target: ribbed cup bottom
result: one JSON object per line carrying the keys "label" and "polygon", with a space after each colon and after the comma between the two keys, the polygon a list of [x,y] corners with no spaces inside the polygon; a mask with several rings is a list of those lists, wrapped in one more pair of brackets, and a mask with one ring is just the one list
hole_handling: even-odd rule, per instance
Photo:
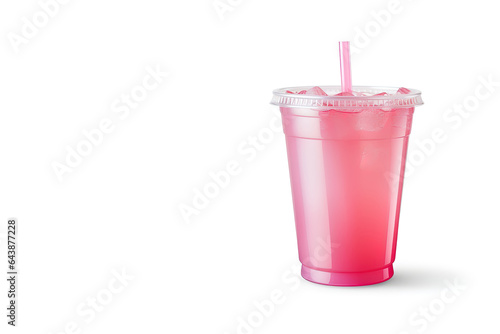
{"label": "ribbed cup bottom", "polygon": [[392,264],[389,266],[378,270],[362,272],[334,272],[322,271],[310,268],[303,265],[302,266],[301,274],[304,279],[315,283],[333,286],[360,286],[380,283],[386,281],[392,277],[394,273]]}

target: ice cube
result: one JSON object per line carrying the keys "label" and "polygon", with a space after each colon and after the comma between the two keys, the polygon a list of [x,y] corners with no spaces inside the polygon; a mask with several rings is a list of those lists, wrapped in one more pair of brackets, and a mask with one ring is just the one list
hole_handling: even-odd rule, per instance
{"label": "ice cube", "polygon": [[360,112],[357,116],[357,129],[361,131],[381,131],[385,125],[392,113],[385,112],[381,110],[365,110]]}
{"label": "ice cube", "polygon": [[354,94],[350,92],[343,92],[339,93],[334,95],[335,96],[354,96]]}
{"label": "ice cube", "polygon": [[381,92],[383,93],[374,94],[373,96],[386,96],[389,94],[385,92]]}
{"label": "ice cube", "polygon": [[305,90],[301,90],[301,91],[297,93],[299,94],[305,94],[308,92]]}
{"label": "ice cube", "polygon": [[316,86],[311,88],[305,92],[305,95],[312,95],[323,96],[327,96],[327,95],[320,87]]}
{"label": "ice cube", "polygon": [[410,90],[406,88],[402,87],[400,87],[397,92],[397,94],[406,94],[410,93]]}
{"label": "ice cube", "polygon": [[286,93],[290,94],[294,94],[296,93],[288,90],[286,90]]}

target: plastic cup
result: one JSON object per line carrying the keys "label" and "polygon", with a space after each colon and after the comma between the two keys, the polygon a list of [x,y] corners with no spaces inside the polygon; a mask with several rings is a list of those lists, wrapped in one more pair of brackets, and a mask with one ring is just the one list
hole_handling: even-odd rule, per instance
{"label": "plastic cup", "polygon": [[412,89],[406,94],[397,94],[397,88],[383,87],[353,87],[354,94],[360,93],[375,94],[386,92],[386,96],[331,96],[341,92],[340,86],[321,87],[330,96],[316,96],[286,93],[307,90],[312,87],[292,87],[275,90],[271,103],[280,107],[286,142],[299,253],[299,258],[302,264],[302,275],[305,279],[316,283],[339,286],[355,286],[379,283],[390,279],[393,274],[406,154],[414,107],[422,104],[420,92]]}

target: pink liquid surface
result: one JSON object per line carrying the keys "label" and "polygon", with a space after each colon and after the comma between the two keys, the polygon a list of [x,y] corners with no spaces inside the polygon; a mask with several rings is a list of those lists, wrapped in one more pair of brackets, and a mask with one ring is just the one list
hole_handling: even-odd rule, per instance
{"label": "pink liquid surface", "polygon": [[393,274],[392,264],[395,258],[404,169],[408,139],[414,107],[359,110],[355,111],[338,110],[318,111],[312,114],[310,109],[280,107],[282,116],[287,148],[300,261],[303,265],[302,274],[306,279],[322,284],[335,285],[362,285],[378,283],[389,279]]}

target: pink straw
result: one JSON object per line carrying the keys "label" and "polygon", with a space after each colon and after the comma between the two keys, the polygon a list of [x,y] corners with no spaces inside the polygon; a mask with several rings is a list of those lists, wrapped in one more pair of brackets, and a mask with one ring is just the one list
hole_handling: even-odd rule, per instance
{"label": "pink straw", "polygon": [[339,43],[340,66],[341,80],[341,88],[343,92],[351,93],[352,91],[351,71],[350,54],[350,47],[349,41],[343,41]]}

